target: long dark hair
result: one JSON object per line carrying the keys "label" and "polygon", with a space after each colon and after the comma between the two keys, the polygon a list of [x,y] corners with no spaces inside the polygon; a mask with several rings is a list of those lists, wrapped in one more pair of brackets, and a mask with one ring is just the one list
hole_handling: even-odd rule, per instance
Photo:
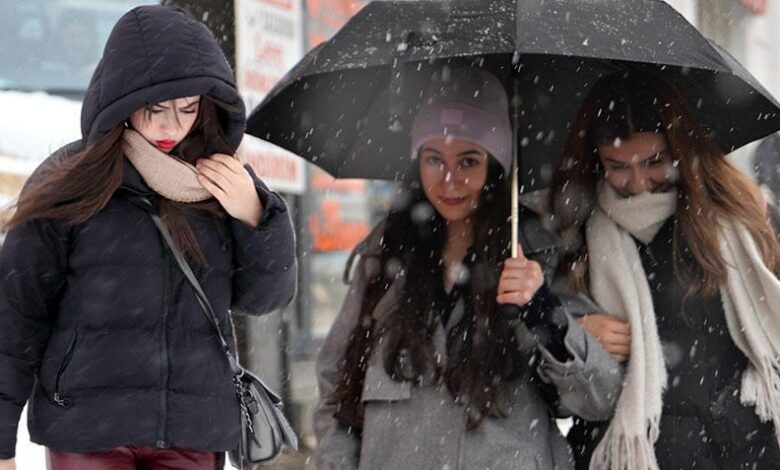
{"label": "long dark hair", "polygon": [[[14,214],[7,222],[5,227],[6,231],[34,219],[47,218],[61,219],[68,226],[77,225],[86,221],[104,208],[122,183],[124,159],[122,135],[125,127],[122,123],[71,157],[63,153],[56,155],[50,163],[41,169],[31,178],[19,197]],[[232,154],[234,150],[225,138],[223,124],[227,118],[226,105],[202,95],[197,118],[189,134],[172,152],[189,163],[193,163],[199,158],[216,153]],[[181,251],[201,264],[206,265],[205,256],[187,219],[187,213],[193,209],[205,210],[217,217],[224,217],[224,211],[216,200],[212,199],[197,204],[183,204],[160,197],[160,215]]]}
{"label": "long dark hair", "polygon": [[[337,418],[345,425],[362,430],[363,412],[361,398],[367,366],[376,345],[381,342],[384,368],[394,380],[421,383],[429,377],[443,381],[457,401],[466,406],[468,429],[476,428],[486,416],[507,416],[508,398],[503,383],[519,375],[522,362],[519,357],[518,341],[511,326],[497,311],[496,288],[504,259],[509,256],[509,187],[501,167],[490,157],[487,180],[475,218],[472,267],[469,280],[463,289],[464,313],[462,320],[449,331],[447,338],[447,364],[437,364],[432,338],[440,319],[433,310],[434,294],[443,282],[441,253],[446,239],[446,222],[427,202],[419,180],[419,167],[415,166],[384,222],[381,246],[380,269],[368,281],[362,296],[360,319],[352,332],[340,367],[341,379],[329,401],[338,405]],[[398,281],[403,283],[399,299],[383,321],[376,321],[371,314],[392,283]]]}
{"label": "long dark hair", "polygon": [[[664,135],[679,176],[676,182],[678,193],[676,215],[678,222],[673,244],[676,276],[682,285],[688,286],[686,296],[717,294],[719,285],[727,278],[727,267],[719,248],[718,220],[735,220],[744,225],[754,238],[766,264],[776,275],[780,273],[780,245],[763,211],[759,188],[725,159],[723,153],[706,134],[688,108],[685,99],[676,88],[658,76],[639,73],[617,73],[606,77],[594,85],[578,114],[550,189],[550,204],[557,220],[562,260],[559,271],[568,277],[571,285],[580,292],[587,289],[588,250],[582,238],[583,226],[595,207],[597,183],[604,175],[598,160],[598,144],[626,138],[637,132],[655,132]],[[693,256],[692,266],[682,263],[680,236],[685,241]]]}

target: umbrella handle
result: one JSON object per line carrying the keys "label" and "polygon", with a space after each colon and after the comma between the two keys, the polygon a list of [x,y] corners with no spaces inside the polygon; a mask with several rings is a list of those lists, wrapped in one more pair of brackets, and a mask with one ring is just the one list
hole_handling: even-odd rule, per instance
{"label": "umbrella handle", "polygon": [[[511,257],[516,258],[518,254],[519,233],[518,235],[519,216],[518,193],[519,193],[518,182],[518,163],[517,154],[515,150],[512,161],[511,172],[511,198],[510,215],[511,237]],[[499,307],[499,312],[504,319],[512,320],[520,318],[521,308],[513,304],[501,304]],[[516,131],[513,141],[513,148],[516,144]]]}

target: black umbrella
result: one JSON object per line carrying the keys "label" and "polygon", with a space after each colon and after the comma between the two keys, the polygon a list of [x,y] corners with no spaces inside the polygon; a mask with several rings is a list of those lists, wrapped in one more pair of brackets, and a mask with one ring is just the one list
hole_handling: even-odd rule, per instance
{"label": "black umbrella", "polygon": [[[337,177],[400,179],[409,167],[409,126],[433,71],[441,68],[442,63],[480,65],[506,81],[512,102],[514,124],[511,221],[513,257],[517,245],[518,193],[546,185],[581,101],[595,81],[608,73],[628,69],[643,69],[664,75],[682,90],[702,124],[725,153],[780,129],[780,104],[734,59],[708,40],[670,6],[660,0],[431,0],[427,1],[375,1],[366,6],[329,41],[307,54],[279,83],[249,117],[247,132],[302,156]],[[523,168],[519,175],[517,165],[521,160]]]}
{"label": "black umbrella", "polygon": [[580,103],[596,79],[620,69],[642,69],[661,74],[681,88],[697,116],[724,153],[780,129],[780,108],[776,100],[733,58],[705,38],[675,10],[661,0],[454,0],[450,1],[373,1],[352,19],[332,39],[309,53],[286,75],[249,117],[248,132],[300,155],[337,177],[399,179],[407,168],[410,154],[408,132],[423,90],[441,63],[481,65],[505,80],[509,94],[516,95],[518,139],[522,168],[521,182],[526,190],[545,186]]}

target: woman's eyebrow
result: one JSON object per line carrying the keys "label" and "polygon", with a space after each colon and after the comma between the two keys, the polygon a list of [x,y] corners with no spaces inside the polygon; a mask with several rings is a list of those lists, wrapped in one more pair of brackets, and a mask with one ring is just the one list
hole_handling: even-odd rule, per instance
{"label": "woman's eyebrow", "polygon": [[604,160],[609,163],[611,163],[623,165],[627,165],[637,163],[641,163],[645,161],[649,160],[660,155],[668,153],[668,149],[663,149],[644,157],[637,156],[637,159],[634,161],[627,162],[608,157],[604,157]]}
{"label": "woman's eyebrow", "polygon": [[420,154],[424,153],[425,152],[432,152],[437,154],[438,155],[442,155],[442,153],[435,149],[430,147],[424,147],[420,150]]}
{"label": "woman's eyebrow", "polygon": [[475,154],[478,155],[482,156],[484,153],[477,149],[469,149],[458,154],[457,156],[466,156]]}

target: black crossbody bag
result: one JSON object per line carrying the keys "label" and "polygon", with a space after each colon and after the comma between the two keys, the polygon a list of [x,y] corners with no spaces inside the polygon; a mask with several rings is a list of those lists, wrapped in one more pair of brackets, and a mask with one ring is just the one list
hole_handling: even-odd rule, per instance
{"label": "black crossbody bag", "polygon": [[[235,449],[228,452],[230,463],[237,468],[243,468],[247,465],[266,462],[278,456],[284,446],[297,450],[298,442],[296,434],[283,414],[281,398],[259,378],[242,367],[230,349],[229,344],[223,334],[218,320],[209,301],[191,269],[172,239],[170,234],[157,214],[150,211],[149,215],[161,233],[167,246],[195,293],[198,301],[209,322],[216,331],[222,348],[227,356],[233,375],[233,382],[241,410],[239,443]],[[151,201],[142,197],[134,197],[147,207],[152,207]]]}

